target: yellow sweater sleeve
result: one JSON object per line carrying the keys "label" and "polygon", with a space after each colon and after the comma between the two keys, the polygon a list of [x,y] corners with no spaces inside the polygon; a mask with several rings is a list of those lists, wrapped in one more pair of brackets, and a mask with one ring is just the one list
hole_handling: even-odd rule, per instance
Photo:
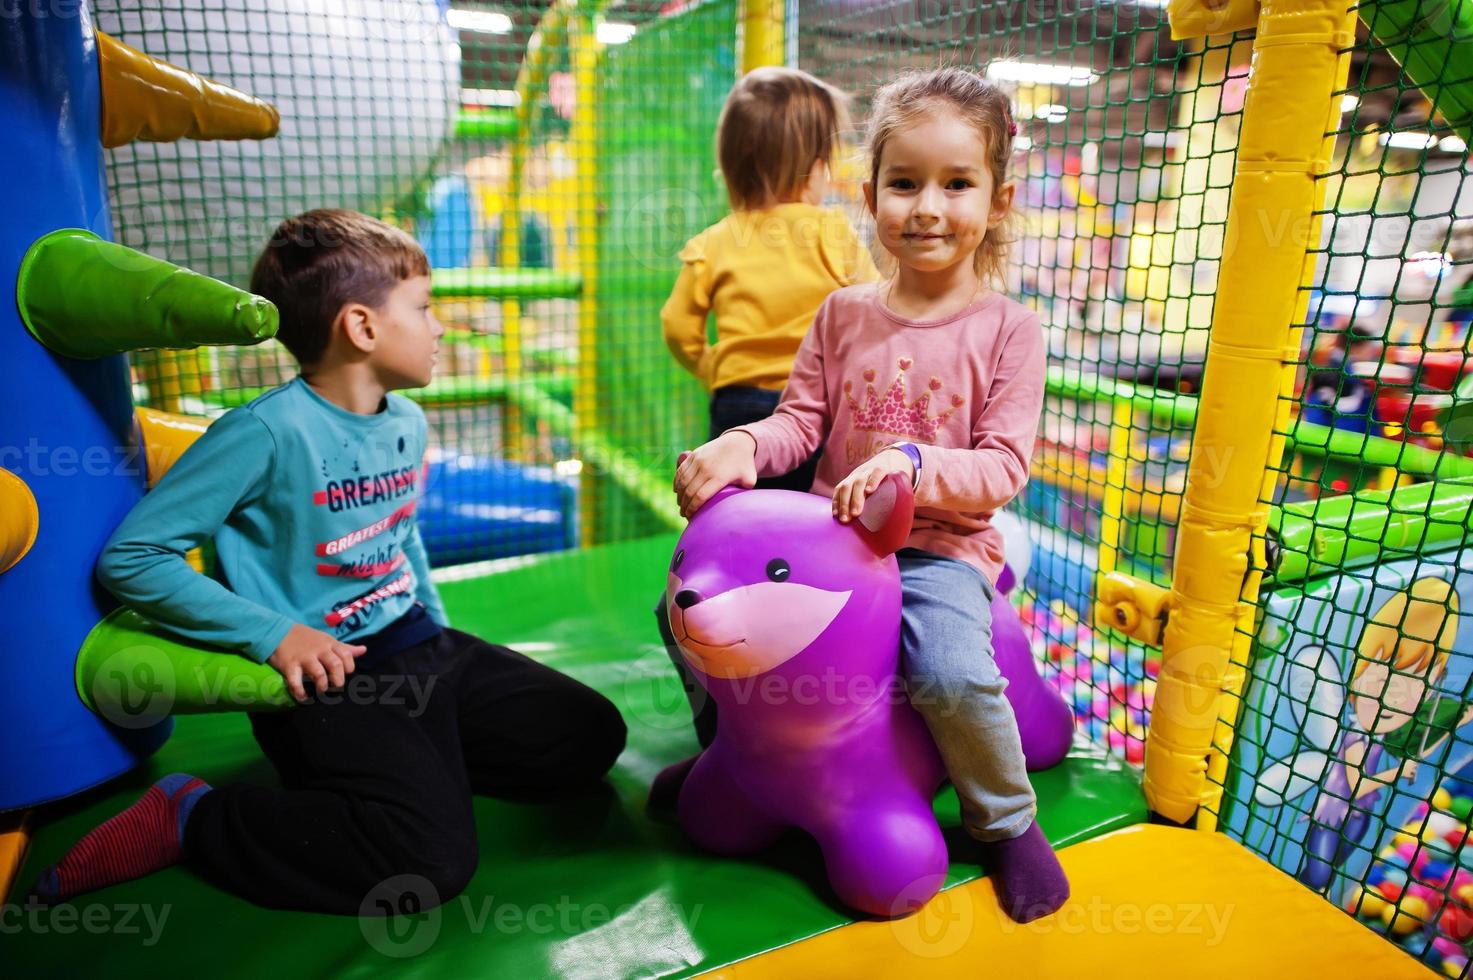
{"label": "yellow sweater sleeve", "polygon": [[837,209],[829,209],[826,214],[828,223],[821,241],[825,262],[843,286],[876,281],[879,275],[869,250],[859,237],[845,214]]}
{"label": "yellow sweater sleeve", "polygon": [[671,293],[661,311],[662,332],[667,345],[678,364],[705,383],[698,365],[707,350],[707,321],[710,305],[709,288],[705,281],[706,267],[702,248],[697,239],[687,244],[680,254],[683,264]]}

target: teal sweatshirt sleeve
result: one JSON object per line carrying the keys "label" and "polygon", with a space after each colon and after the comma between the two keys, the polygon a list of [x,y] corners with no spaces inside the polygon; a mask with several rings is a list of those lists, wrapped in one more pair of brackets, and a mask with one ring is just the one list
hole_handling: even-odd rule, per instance
{"label": "teal sweatshirt sleeve", "polygon": [[268,428],[248,410],[238,408],[216,421],[127,516],[105,546],[96,568],[100,582],[123,602],[172,631],[196,641],[238,651],[261,663],[269,658],[294,624],[290,618],[236,594],[221,583],[196,571],[186,562],[185,553],[209,540],[227,519],[269,482],[274,464],[274,440]]}
{"label": "teal sweatshirt sleeve", "polygon": [[416,599],[421,602],[432,619],[443,628],[447,628],[451,625],[437,589],[430,577],[430,566],[417,522],[404,541],[403,548],[416,580],[415,595]]}

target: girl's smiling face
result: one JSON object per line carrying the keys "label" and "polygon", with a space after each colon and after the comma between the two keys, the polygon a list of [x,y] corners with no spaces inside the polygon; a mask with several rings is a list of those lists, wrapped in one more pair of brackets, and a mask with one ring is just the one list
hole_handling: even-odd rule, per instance
{"label": "girl's smiling face", "polygon": [[988,149],[982,134],[949,108],[939,108],[917,118],[911,125],[900,128],[883,146],[876,182],[863,185],[867,204],[876,221],[880,242],[905,267],[924,272],[943,271],[962,261],[970,262],[989,230],[1005,218],[1012,203],[1013,185],[996,186],[987,163]]}

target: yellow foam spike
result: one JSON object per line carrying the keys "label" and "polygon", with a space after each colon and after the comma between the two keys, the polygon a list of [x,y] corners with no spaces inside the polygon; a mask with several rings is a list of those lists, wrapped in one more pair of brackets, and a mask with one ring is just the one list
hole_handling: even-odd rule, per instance
{"label": "yellow foam spike", "polygon": [[102,145],[115,148],[135,141],[170,142],[185,138],[200,140],[237,139],[267,139],[277,134],[280,120],[278,111],[271,104],[148,55],[98,31],[97,35],[102,99]]}
{"label": "yellow foam spike", "polygon": [[208,428],[210,419],[139,407],[135,411],[146,461],[147,486],[151,489],[184,453]]}
{"label": "yellow foam spike", "polygon": [[22,810],[0,815],[0,901],[4,900],[11,889],[26,853],[30,837],[30,812]]}
{"label": "yellow foam spike", "polygon": [[0,469],[0,552],[0,574],[11,568],[23,558],[35,542],[39,526],[38,508],[34,497],[24,480],[7,470]]}

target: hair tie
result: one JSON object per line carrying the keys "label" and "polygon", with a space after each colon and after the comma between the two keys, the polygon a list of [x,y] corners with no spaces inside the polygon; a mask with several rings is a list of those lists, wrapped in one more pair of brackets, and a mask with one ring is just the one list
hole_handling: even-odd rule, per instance
{"label": "hair tie", "polygon": [[1015,121],[1009,120],[1009,132],[1011,137],[1016,137],[1018,133],[1018,127]]}

